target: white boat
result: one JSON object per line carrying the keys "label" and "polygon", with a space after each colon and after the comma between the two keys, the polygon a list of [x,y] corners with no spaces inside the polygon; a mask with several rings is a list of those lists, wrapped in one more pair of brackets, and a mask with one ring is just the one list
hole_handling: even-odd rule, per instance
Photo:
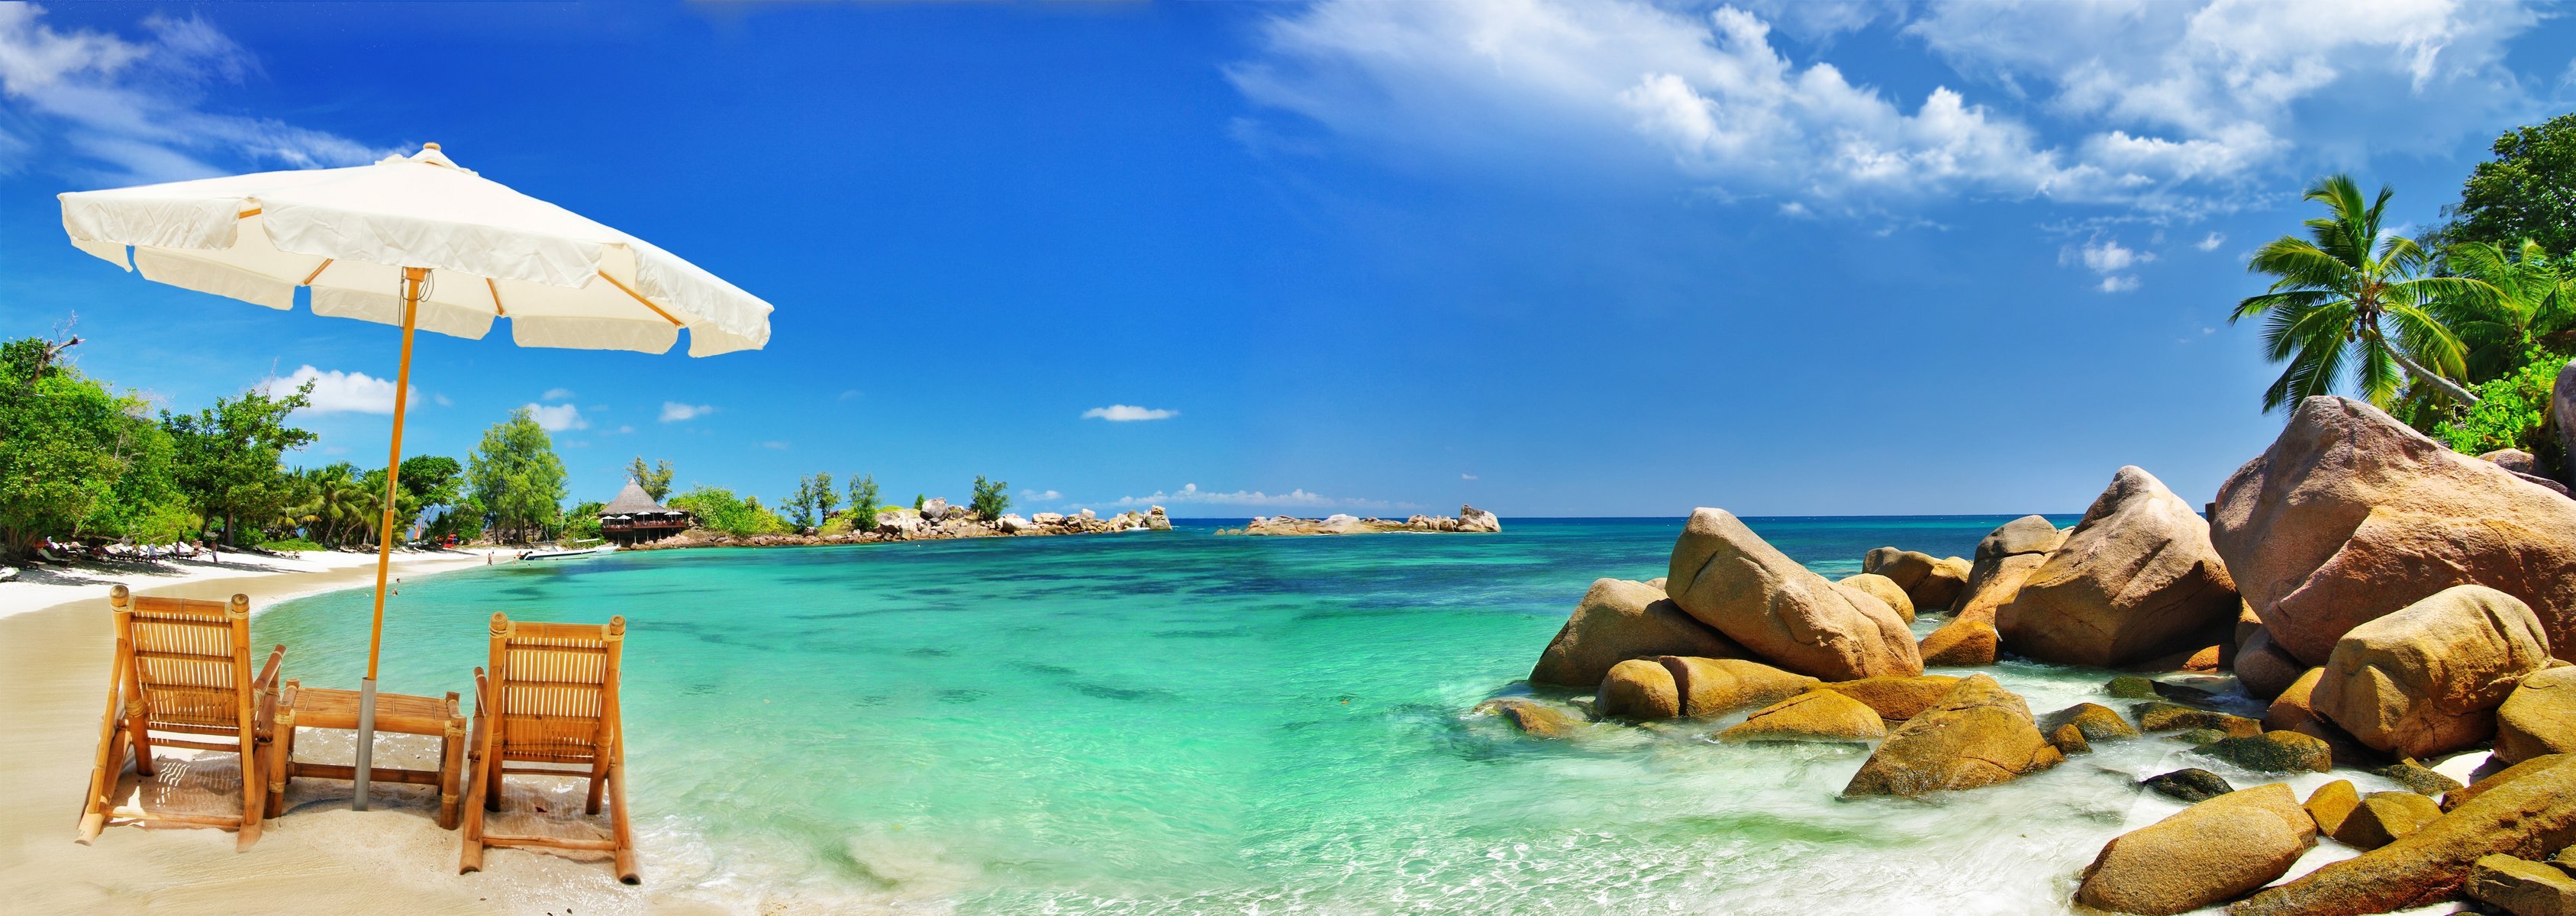
{"label": "white boat", "polygon": [[616,545],[603,543],[587,547],[574,547],[558,546],[554,548],[530,551],[519,556],[523,560],[560,559],[613,553],[618,549]]}

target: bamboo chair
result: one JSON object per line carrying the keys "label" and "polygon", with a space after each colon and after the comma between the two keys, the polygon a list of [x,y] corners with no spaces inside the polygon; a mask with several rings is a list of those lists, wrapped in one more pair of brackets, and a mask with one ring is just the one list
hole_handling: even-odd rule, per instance
{"label": "bamboo chair", "polygon": [[[626,884],[639,884],[625,789],[622,731],[618,700],[625,621],[618,615],[605,624],[513,622],[497,611],[490,620],[490,673],[476,669],[476,707],[472,730],[460,873],[479,871],[486,846],[542,847],[611,852],[617,877]],[[485,811],[499,811],[505,774],[568,776],[588,779],[587,814],[597,815],[606,792],[614,832],[609,840],[485,833]],[[553,766],[512,767],[511,763],[549,764]]]}
{"label": "bamboo chair", "polygon": [[[143,821],[236,829],[238,850],[247,850],[257,842],[266,810],[264,761],[276,711],[275,681],[286,647],[276,646],[255,678],[251,670],[248,598],[237,593],[227,602],[131,596],[127,586],[117,584],[109,591],[116,638],[106,709],[77,841],[87,846],[101,834],[108,818],[129,746],[138,775],[154,776],[154,747],[170,747],[239,753],[242,790],[240,815],[144,814]],[[229,738],[230,744],[190,737],[153,737],[153,733]]]}

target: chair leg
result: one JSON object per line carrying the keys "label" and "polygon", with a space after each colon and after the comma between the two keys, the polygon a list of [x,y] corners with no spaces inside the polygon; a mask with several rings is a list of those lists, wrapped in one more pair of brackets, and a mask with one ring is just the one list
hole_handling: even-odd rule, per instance
{"label": "chair leg", "polygon": [[237,852],[246,851],[257,843],[261,835],[266,805],[265,785],[261,777],[266,770],[260,765],[265,761],[258,752],[259,743],[245,732],[240,758],[240,770],[243,787],[240,827],[237,836]]}
{"label": "chair leg", "polygon": [[270,768],[273,774],[270,790],[270,817],[282,817],[284,813],[283,794],[295,776],[294,754],[297,736],[293,721],[289,719],[278,724],[278,732],[275,738],[273,758]]}
{"label": "chair leg", "polygon": [[498,768],[492,762],[484,760],[477,754],[467,775],[468,791],[463,806],[462,839],[459,874],[478,872],[482,868],[485,809],[488,782],[483,771],[485,767]]}
{"label": "chair leg", "polygon": [[594,763],[594,768],[588,780],[588,789],[584,814],[594,816],[600,813],[603,796],[606,788],[605,777],[609,767],[604,760]]}
{"label": "chair leg", "polygon": [[127,748],[127,736],[121,727],[110,732],[100,756],[102,763],[94,769],[91,790],[85,804],[76,842],[88,846],[102,833],[111,806],[111,800],[125,767],[124,755]]}
{"label": "chair leg", "polygon": [[487,783],[483,797],[483,806],[485,810],[495,812],[500,811],[504,787],[503,780],[503,767],[496,762],[490,762],[483,768],[488,771],[485,778]]}
{"label": "chair leg", "polygon": [[606,777],[611,799],[611,815],[615,847],[613,851],[614,866],[620,882],[631,885],[640,884],[640,873],[636,865],[624,781],[622,762],[610,763]]}
{"label": "chair leg", "polygon": [[148,723],[138,702],[131,708],[125,729],[135,753],[134,767],[137,774],[147,777],[157,775],[148,730]]}
{"label": "chair leg", "polygon": [[463,734],[464,724],[462,718],[450,722],[442,738],[440,780],[437,789],[440,801],[438,824],[442,830],[455,830],[458,824],[460,782],[464,775],[465,742]]}

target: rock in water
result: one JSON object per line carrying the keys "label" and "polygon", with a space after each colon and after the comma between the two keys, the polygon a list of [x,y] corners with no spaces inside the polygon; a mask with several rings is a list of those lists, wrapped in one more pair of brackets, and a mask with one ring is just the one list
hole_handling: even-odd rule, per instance
{"label": "rock in water", "polygon": [[1923,675],[1914,677],[1890,677],[1861,679],[1817,685],[1817,689],[1831,690],[1851,697],[1874,709],[1883,718],[1890,720],[1910,719],[1933,706],[1959,684],[1960,678],[1942,675]]}
{"label": "rock in water", "polygon": [[2395,781],[2411,792],[2427,796],[2438,796],[2463,787],[2449,777],[2423,766],[2410,757],[2388,765],[2369,768],[2368,772]]}
{"label": "rock in water", "polygon": [[2122,467],[2062,545],[2028,577],[2010,603],[1997,610],[1996,624],[2006,651],[2044,661],[2106,667],[2123,665],[2212,644],[2212,633],[2231,633],[2240,605],[2233,581],[2209,542],[2207,523],[2152,475],[2134,466]]}
{"label": "rock in water", "polygon": [[2498,709],[2494,758],[2510,765],[2543,755],[2576,752],[2576,665],[2548,669],[2525,677]]}
{"label": "rock in water", "polygon": [[2224,778],[2205,770],[2194,768],[2187,768],[2150,777],[2139,784],[2145,788],[2188,803],[2196,803],[2231,793],[2235,790]]}
{"label": "rock in water", "polygon": [[2494,711],[2525,675],[2539,670],[2548,658],[2547,643],[2531,610],[2509,594],[2480,585],[2453,586],[2404,608],[2354,627],[2339,640],[2311,697],[2312,708],[2372,748],[2408,756],[2429,756],[2474,745],[2495,733]]}
{"label": "rock in water", "polygon": [[2042,516],[2032,515],[2013,520],[1989,533],[1976,547],[1974,560],[1957,603],[1952,608],[1961,620],[1976,620],[1992,624],[1998,608],[2011,601],[2029,575],[2044,563],[2049,553],[2063,544],[2067,536]]}
{"label": "rock in water", "polygon": [[1647,721],[1672,719],[1680,716],[1680,698],[1672,676],[1664,666],[1652,660],[1628,660],[1613,666],[1600,684],[1596,696],[1596,713],[1602,719]]}
{"label": "rock in water", "polygon": [[2453,585],[2474,582],[2506,592],[2526,603],[2537,616],[2553,647],[2576,645],[2576,502],[2518,478],[2497,465],[2456,453],[2364,403],[2321,395],[2300,402],[2283,433],[2265,454],[2237,470],[2220,490],[2210,538],[2239,587],[2278,645],[2306,664],[2323,664],[2345,632]]}
{"label": "rock in water", "polygon": [[2042,728],[2054,731],[2057,727],[2070,726],[2078,728],[2088,743],[2136,739],[2141,734],[2115,711],[2107,707],[2092,703],[2080,703],[2072,707],[2052,713],[2042,719]]}
{"label": "rock in water", "polygon": [[2131,711],[2138,721],[2140,729],[2147,732],[2199,729],[2215,730],[2229,737],[2253,737],[2264,733],[2258,720],[2161,701],[2132,704]]}
{"label": "rock in water", "polygon": [[1497,533],[1501,530],[1499,519],[1494,513],[1467,505],[1462,505],[1458,519],[1458,530],[1472,532]]}
{"label": "rock in water", "polygon": [[1912,634],[1891,607],[1865,593],[1825,580],[1763,541],[1734,516],[1720,509],[1703,508],[1695,510],[1672,552],[1667,589],[1674,603],[1763,659],[1785,669],[1830,680],[1922,673],[1922,666]]}
{"label": "rock in water", "polygon": [[2335,780],[2317,788],[2303,806],[2312,817],[2319,832],[2331,836],[2360,804],[2360,798],[2351,780]]}
{"label": "rock in water", "polygon": [[1992,623],[1963,615],[1927,634],[1918,645],[1918,651],[1926,667],[1945,666],[1954,667],[1992,665],[1996,660],[2000,643],[2000,635]]}
{"label": "rock in water", "polygon": [[1862,591],[1885,602],[1907,623],[1912,623],[1916,616],[1916,610],[1907,592],[1885,576],[1869,573],[1861,573],[1838,580],[1839,584]]}
{"label": "rock in water", "polygon": [[2065,756],[2039,732],[2022,698],[2001,688],[1993,678],[1979,673],[1963,680],[1931,708],[1899,725],[1868,759],[1844,790],[1844,796],[1879,795],[1915,796],[1935,791],[1968,789],[2006,781],[2060,764]]}
{"label": "rock in water", "polygon": [[2273,698],[2262,721],[2266,730],[2295,730],[2315,716],[2311,706],[2314,687],[2322,680],[2324,668],[2309,668],[2292,681],[2290,685]]}
{"label": "rock in water", "polygon": [[2467,896],[2517,916],[2576,916],[2576,877],[2549,865],[2504,855],[2491,855],[2480,858],[2474,865],[2463,891]]}
{"label": "rock in water", "polygon": [[2284,773],[2306,770],[2323,773],[2331,770],[2331,751],[2325,741],[2314,737],[2289,731],[2270,731],[2255,737],[2230,737],[2196,748],[2195,753],[2230,762],[2246,769],[2259,772]]}
{"label": "rock in water", "polygon": [[1859,742],[1885,737],[1888,732],[1879,716],[1870,708],[1851,698],[1831,691],[1813,691],[1789,698],[1755,712],[1744,722],[1719,732],[1715,737],[1726,742],[1795,741]]}
{"label": "rock in water", "polygon": [[1891,546],[1874,549],[1864,556],[1863,573],[1884,576],[1904,590],[1917,612],[1926,613],[1950,608],[1965,580],[1966,568],[1957,558],[1941,559],[1916,551],[1905,551]]}
{"label": "rock in water", "polygon": [[2498,853],[2536,860],[2576,842],[2576,756],[2552,755],[2516,767],[2532,767],[2517,775],[2510,769],[2482,781],[2502,784],[2476,795],[2414,833],[2356,857],[2329,864],[2301,878],[2262,891],[2229,909],[2231,916],[2346,916],[2390,912],[2437,903],[2459,892],[2478,858]]}
{"label": "rock in water", "polygon": [[1969,560],[1954,556],[1938,559],[1922,584],[1908,594],[1915,596],[1917,608],[1945,608],[1957,606],[1958,596],[1965,592],[1966,580],[1973,567]]}
{"label": "rock in water", "polygon": [[2344,819],[2332,836],[2339,842],[2364,850],[2376,849],[2420,830],[2443,814],[2434,799],[2409,791],[2374,792],[2362,798],[2359,803]]}
{"label": "rock in water", "polygon": [[1667,600],[1661,590],[1644,583],[1605,578],[1595,581],[1530,673],[1531,683],[1583,687],[1593,687],[1620,661],[1669,655],[1718,658],[1744,656],[1750,654]]}
{"label": "rock in water", "polygon": [[1558,708],[1522,697],[1503,697],[1489,700],[1475,708],[1477,712],[1503,717],[1519,730],[1533,737],[1551,739],[1569,738],[1581,727],[1581,723]]}
{"label": "rock in water", "polygon": [[2162,916],[2206,907],[2254,891],[2285,873],[2316,841],[2315,827],[2286,785],[2270,784],[2223,795],[2193,805],[2159,822],[2112,839],[2085,871],[2075,899],[2081,904],[2105,910]]}
{"label": "rock in water", "polygon": [[1665,656],[1656,660],[1671,674],[1680,698],[1681,715],[1687,717],[1714,716],[1750,707],[1765,706],[1802,693],[1818,683],[1816,679],[1747,660]]}
{"label": "rock in water", "polygon": [[1146,525],[1149,530],[1162,531],[1169,531],[1173,529],[1165,507],[1158,505],[1154,505],[1149,508],[1146,519]]}
{"label": "rock in water", "polygon": [[2279,696],[2309,667],[2274,644],[2266,630],[2257,625],[2235,654],[2233,669],[2248,696],[2267,701]]}

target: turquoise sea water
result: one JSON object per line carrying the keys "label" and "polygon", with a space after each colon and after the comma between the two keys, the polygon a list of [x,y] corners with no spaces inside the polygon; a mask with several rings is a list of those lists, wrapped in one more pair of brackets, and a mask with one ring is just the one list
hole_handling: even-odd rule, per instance
{"label": "turquoise sea water", "polygon": [[[1467,710],[1494,694],[1528,690],[1519,681],[1592,579],[1660,576],[1680,520],[1510,520],[1500,536],[1213,537],[1214,523],[1184,523],[1177,532],[810,548],[670,551],[473,570],[406,583],[389,611],[383,689],[409,693],[468,690],[493,610],[530,620],[630,620],[625,716],[649,881],[744,905],[805,900],[851,911],[994,913],[1198,913],[2062,912],[2075,872],[2144,804],[2128,784],[2180,750],[2155,741],[2109,751],[2010,786],[1929,801],[1835,799],[1867,749],[1842,746],[1721,746],[1703,739],[1727,720],[1645,728],[1599,726],[1578,741],[1538,742]],[[1753,519],[1751,525],[1790,555],[1831,576],[1857,571],[1860,554],[1881,543],[1961,556],[2005,517]],[[293,645],[289,674],[313,683],[355,682],[363,662],[367,593],[356,590],[290,602],[257,618],[257,639]],[[2105,673],[2009,663],[1995,670],[2040,713],[2098,696]]]}

